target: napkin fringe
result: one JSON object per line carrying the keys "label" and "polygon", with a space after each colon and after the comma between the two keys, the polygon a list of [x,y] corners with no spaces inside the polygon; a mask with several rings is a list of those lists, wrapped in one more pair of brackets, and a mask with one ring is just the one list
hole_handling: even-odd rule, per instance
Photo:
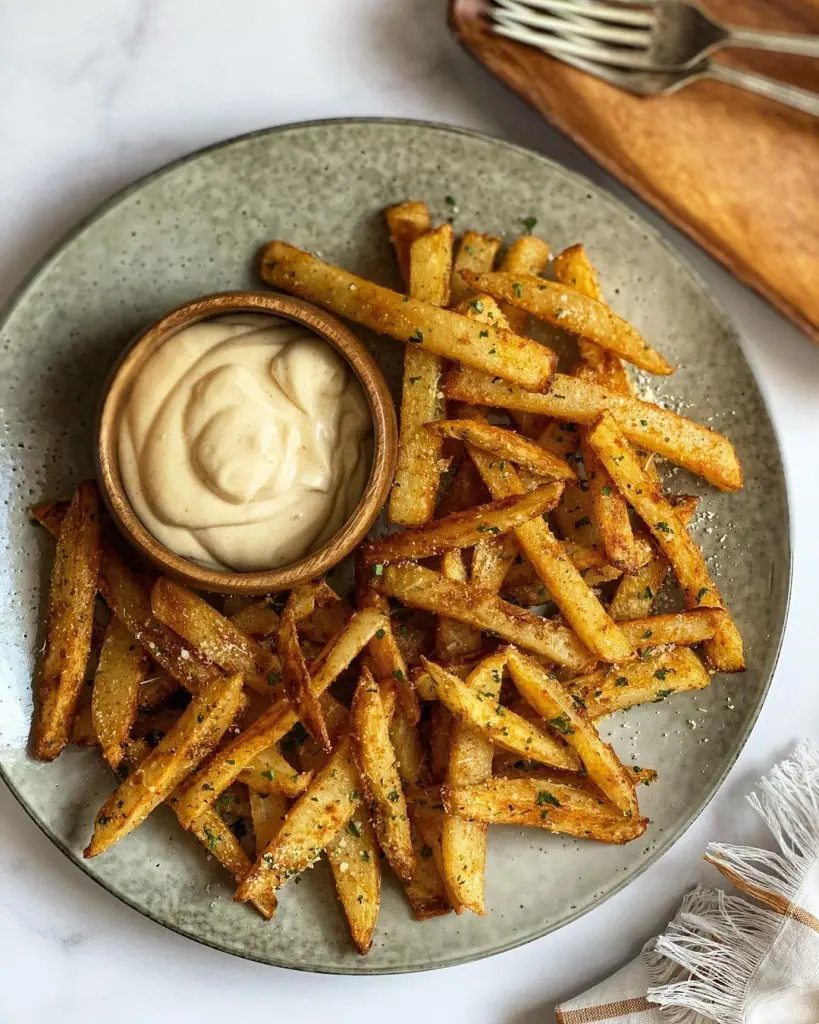
{"label": "napkin fringe", "polygon": [[651,984],[647,1000],[660,1006],[663,1020],[671,1024],[689,1024],[703,1018],[726,1024],[741,1024],[748,985],[788,916],[818,930],[819,922],[797,905],[807,873],[819,857],[819,746],[807,740],[797,747],[792,757],[775,766],[748,800],[769,828],[779,848],[778,852],[720,844],[710,844],[706,856],[736,887],[768,905],[764,907],[721,891],[698,888],[688,895],[666,933],[647,945],[643,953]]}

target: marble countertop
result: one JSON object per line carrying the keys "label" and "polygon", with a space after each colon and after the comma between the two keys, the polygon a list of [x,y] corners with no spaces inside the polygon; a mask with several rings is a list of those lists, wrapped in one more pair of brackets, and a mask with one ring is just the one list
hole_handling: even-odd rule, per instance
{"label": "marble countertop", "polygon": [[738,324],[745,350],[772,410],[784,449],[790,489],[795,565],[789,623],[774,685],[750,741],[720,792],[682,840],[625,891],[562,931],[488,961],[415,976],[348,978],[292,973],[232,958],[165,931],[124,906],[70,864],[29,819],[6,788],[0,784],[0,938],[3,1024],[83,1024],[103,1018],[96,1000],[104,1000],[106,1018],[118,1023],[314,1019],[409,1022],[417,1018],[459,1024],[531,1024],[551,1021],[554,1003],[610,973],[666,922],[690,883],[716,880],[700,856],[708,840],[754,841],[761,833],[742,797],[761,773],[804,735],[819,737],[819,704],[815,696],[815,579],[819,573],[819,535],[814,526],[819,493],[814,453],[819,445],[819,350],[672,229],[666,226],[459,51],[446,32],[444,0],[308,0],[233,0],[228,5],[196,0],[48,0],[0,2],[0,302],[55,239],[114,191],[174,158],[225,137],[275,124],[342,115],[402,116],[452,123],[484,130],[546,154],[604,185],[661,228],[706,278]]}

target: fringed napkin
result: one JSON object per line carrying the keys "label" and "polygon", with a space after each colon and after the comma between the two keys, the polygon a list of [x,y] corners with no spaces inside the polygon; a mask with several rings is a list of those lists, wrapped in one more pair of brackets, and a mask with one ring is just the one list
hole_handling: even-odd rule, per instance
{"label": "fringed napkin", "polygon": [[819,1024],[819,747],[806,741],[764,778],[748,800],[770,829],[778,852],[711,843],[705,857],[739,890],[752,900],[701,887],[690,893],[664,934],[648,943],[640,956],[603,983],[557,1008],[557,1024],[595,1024],[608,1021],[624,1024],[703,1024],[709,1020],[725,1024]]}

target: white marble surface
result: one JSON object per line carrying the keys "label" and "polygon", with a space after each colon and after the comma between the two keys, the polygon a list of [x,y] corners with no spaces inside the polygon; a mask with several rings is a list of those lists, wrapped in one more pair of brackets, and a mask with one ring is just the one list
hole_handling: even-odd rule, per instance
{"label": "white marble surface", "polygon": [[[198,946],[143,919],[96,886],[53,847],[0,785],[0,1022],[83,1024],[103,1018],[125,1023],[317,1018],[400,1023],[417,1019],[502,1024],[550,1023],[555,1002],[611,972],[668,919],[686,886],[698,879],[715,880],[699,856],[710,837],[739,842],[759,833],[741,798],[753,780],[802,735],[819,736],[815,644],[815,580],[819,572],[819,536],[814,525],[819,494],[815,455],[819,441],[819,350],[668,227],[664,229],[714,287],[732,314],[770,405],[783,443],[789,476],[795,563],[790,619],[774,687],[748,745],[720,793],[682,841],[626,891],[563,931],[488,961],[418,976],[373,979],[312,976],[263,967]],[[0,0],[0,301],[48,245],[111,192],[179,155],[228,136],[277,123],[342,115],[386,115],[431,119],[482,129],[546,153],[624,195],[598,169],[460,52],[446,33],[443,0],[231,0],[27,0]]]}

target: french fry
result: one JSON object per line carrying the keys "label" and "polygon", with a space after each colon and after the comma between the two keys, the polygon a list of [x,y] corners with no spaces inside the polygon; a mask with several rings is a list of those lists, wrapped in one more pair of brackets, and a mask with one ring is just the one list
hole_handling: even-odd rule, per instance
{"label": "french fry", "polygon": [[647,820],[636,816],[628,819],[611,803],[580,788],[534,778],[495,778],[471,786],[443,787],[442,795],[446,812],[471,820],[492,824],[508,824],[541,828],[549,831],[621,845],[642,835],[648,824]]}
{"label": "french fry", "polygon": [[554,374],[545,391],[536,393],[467,368],[457,368],[444,378],[443,389],[447,398],[470,403],[537,413],[566,421],[591,425],[605,412],[610,412],[629,441],[697,474],[723,491],[736,491],[742,488],[742,472],[732,444],[723,436],[657,405],[619,394],[595,384],[558,373]]}
{"label": "french fry", "polygon": [[709,641],[718,636],[730,618],[724,609],[702,607],[685,611],[655,615],[621,622],[621,627],[637,649],[643,650],[647,648],[665,645],[690,646]]}
{"label": "french fry", "polygon": [[212,662],[228,673],[242,672],[247,685],[266,696],[270,693],[269,674],[281,672],[278,660],[263,646],[245,634],[229,619],[225,617],[203,599],[182,585],[167,577],[160,576],[154,584],[151,593],[151,610],[156,618],[186,640],[207,660]]}
{"label": "french fry", "polygon": [[454,721],[452,714],[444,704],[436,702],[431,709],[430,714],[429,755],[430,775],[433,783],[439,785],[445,780],[448,768],[451,737]]}
{"label": "french fry", "polygon": [[103,597],[111,610],[160,666],[190,692],[196,693],[223,675],[217,667],[204,661],[192,647],[176,633],[157,620],[152,614],[149,592],[126,565],[104,536],[101,544],[100,589]]}
{"label": "french fry", "polygon": [[37,698],[33,731],[35,756],[42,761],[53,761],[67,743],[84,679],[91,643],[100,554],[99,494],[93,481],[80,484],[70,502],[60,529],[51,575],[44,647],[37,674]]}
{"label": "french fry", "polygon": [[602,546],[610,563],[625,573],[634,574],[637,570],[637,554],[627,504],[604,467],[600,464],[584,434],[581,438],[580,448],[586,470],[592,516]]}
{"label": "french fry", "polygon": [[389,736],[389,721],[384,709],[380,692],[370,673],[364,668],[355,692],[351,712],[351,724],[354,756],[367,797],[379,842],[389,863],[400,879],[407,882],[411,879],[413,864],[412,842],[405,795],[402,788],[395,752]]}
{"label": "french fry", "polygon": [[474,586],[497,593],[501,590],[505,579],[517,555],[518,546],[513,536],[501,537],[481,540],[474,547],[470,581]]}
{"label": "french fry", "polygon": [[416,724],[409,721],[399,705],[394,714],[390,723],[390,739],[396,754],[399,772],[404,783],[422,784],[427,781],[427,767],[425,763],[424,754],[417,731]]}
{"label": "french fry", "polygon": [[416,529],[389,535],[364,546],[361,559],[368,565],[429,557],[443,553],[448,550],[472,547],[487,537],[504,534],[545,513],[555,506],[560,497],[562,484],[549,482],[524,495],[514,495],[438,519]]}
{"label": "french fry", "polygon": [[453,307],[464,301],[468,301],[473,297],[473,293],[463,278],[462,273],[466,270],[477,272],[491,270],[501,243],[500,238],[469,230],[465,232],[461,239],[457,249],[453,266],[450,293],[450,302]]}
{"label": "french fry", "polygon": [[277,637],[277,648],[286,693],[297,714],[314,739],[329,753],[332,749],[329,734],[323,716],[318,696],[313,691],[311,678],[299,642],[293,606],[289,600],[283,612]]}
{"label": "french fry", "polygon": [[613,666],[567,681],[564,685],[569,694],[584,706],[589,719],[596,720],[614,712],[652,701],[660,701],[674,693],[703,689],[710,684],[711,678],[699,659],[692,651],[683,646],[662,651],[620,666]]}
{"label": "french fry", "polygon": [[138,694],[138,707],[140,711],[148,711],[160,704],[180,689],[180,683],[162,670],[158,670],[141,683]]}
{"label": "french fry", "polygon": [[437,519],[444,518],[452,514],[486,502],[490,498],[474,464],[466,458],[459,466],[448,488],[439,502],[436,512]]}
{"label": "french fry", "polygon": [[[481,644],[481,631],[475,627],[444,615],[439,615],[436,620],[435,647],[437,657],[444,661],[451,661],[480,648]],[[446,578],[463,583],[467,582],[467,572],[460,549],[446,551],[441,560],[441,574]]]}
{"label": "french fry", "polygon": [[440,420],[426,425],[426,430],[470,443],[479,449],[495,456],[502,461],[508,460],[536,475],[557,480],[577,480],[577,474],[568,463],[535,443],[510,430],[477,420]]}
{"label": "french fry", "polygon": [[[550,251],[548,244],[537,236],[527,235],[519,238],[510,246],[504,256],[500,266],[501,271],[519,275],[523,274],[537,276],[544,270],[549,261]],[[525,331],[528,318],[526,311],[504,303],[502,310],[511,328],[517,333]],[[491,266],[486,268],[470,267],[473,272],[491,271]],[[521,429],[532,424],[524,423]]]}
{"label": "french fry", "polygon": [[252,792],[267,794],[280,794],[291,799],[297,797],[309,786],[313,776],[311,771],[298,772],[282,754],[277,746],[271,746],[262,751],[238,776],[238,781],[247,785]]}
{"label": "french fry", "polygon": [[279,615],[265,598],[253,601],[228,616],[232,624],[244,634],[259,642],[267,640],[276,635],[279,624]]}
{"label": "french fry", "polygon": [[540,654],[556,663],[581,671],[595,660],[573,632],[564,626],[528,612],[502,600],[493,594],[445,577],[420,565],[404,564],[386,567],[377,584],[383,592],[409,605],[447,616],[496,634],[511,642]]}
{"label": "french fry", "polygon": [[[462,680],[466,679],[479,665],[488,656],[487,652],[476,651],[462,660],[455,662],[451,662],[446,665],[446,671]],[[437,687],[431,675],[425,668],[421,667],[415,671],[414,676],[415,684],[422,699],[428,702],[437,701],[438,697]]]}
{"label": "french fry", "polygon": [[463,278],[474,290],[486,293],[572,334],[592,342],[640,368],[655,374],[667,375],[673,373],[673,366],[649,345],[636,329],[603,304],[566,285],[529,275],[495,272],[476,274],[466,271]]}
{"label": "french fry", "polygon": [[[589,441],[624,495],[651,532],[670,564],[683,591],[687,608],[725,608],[724,602],[708,571],[701,551],[691,537],[674,508],[663,496],[661,490],[646,474],[612,418],[604,415],[587,434]],[[742,671],[745,667],[742,640],[732,620],[726,615],[715,637],[706,643],[706,653],[713,667],[719,671],[731,672]]]}
{"label": "french fry", "polygon": [[69,739],[70,743],[83,747],[92,747],[97,745],[99,741],[93,722],[91,702],[87,701],[78,706],[73,719]]}
{"label": "french fry", "polygon": [[412,243],[420,236],[431,230],[431,218],[426,202],[408,201],[388,208],[383,211],[403,281],[408,285],[410,274],[410,254]]}
{"label": "french fry", "polygon": [[[441,844],[446,886],[456,913],[468,909],[479,915],[485,914],[484,890],[486,854],[486,825],[445,814],[442,823]],[[482,731],[460,721],[453,726],[446,783],[451,786],[471,785],[481,783],[491,776],[494,750],[493,742]],[[506,659],[504,651],[486,658],[469,676],[463,685],[498,702]]]}
{"label": "french fry", "polygon": [[291,877],[311,866],[326,847],[343,829],[360,807],[362,799],[358,774],[352,756],[350,740],[347,736],[341,742],[305,792],[290,809],[276,835],[259,856],[237,889],[235,897],[239,902],[267,897],[275,892]]}
{"label": "french fry", "polygon": [[628,817],[637,816],[639,811],[632,781],[611,746],[601,740],[595,727],[561,684],[539,665],[513,648],[508,648],[507,659],[511,678],[522,697],[544,718],[548,726],[560,734],[579,757],[589,777],[622,813]]}
{"label": "french fry", "polygon": [[323,645],[327,643],[338,633],[342,630],[352,615],[352,610],[346,601],[340,599],[323,605],[317,605],[313,612],[305,619],[299,622],[299,630],[304,639]]}
{"label": "french fry", "polygon": [[[258,857],[276,836],[287,814],[288,808],[287,798],[281,793],[260,793],[250,788],[249,793],[251,819],[254,835],[255,853]],[[252,866],[249,859],[241,877],[236,878],[238,883]]]}
{"label": "french fry", "polygon": [[408,807],[412,827],[414,862],[412,878],[404,888],[414,916],[419,922],[448,913],[451,908],[442,878],[443,861],[441,849],[441,839],[443,812],[439,790],[435,793],[412,786],[407,791]]}
{"label": "french fry", "polygon": [[145,675],[147,660],[145,651],[117,619],[112,617],[107,627],[94,680],[91,704],[93,728],[102,749],[103,757],[115,771],[122,759],[123,749],[138,711],[140,687]]}
{"label": "french fry", "polygon": [[[543,519],[535,519],[515,529],[516,539],[568,622],[574,629],[583,644],[603,660],[615,662],[629,658],[632,649],[621,632],[582,578]],[[525,493],[524,484],[513,467],[508,464],[502,466],[468,443],[469,457],[475,462],[484,481],[495,499]]]}
{"label": "french fry", "polygon": [[92,838],[84,853],[84,857],[92,857],[102,853],[137,827],[215,747],[235,718],[243,702],[241,674],[237,674],[227,679],[214,680],[193,698],[172,729],[105,802],[96,817]]}
{"label": "french fry", "polygon": [[[388,506],[388,515],[392,522],[407,526],[419,526],[432,517],[442,469],[442,439],[423,430],[424,423],[442,418],[445,410],[440,387],[443,364],[440,356],[409,343],[405,351],[400,418],[399,448],[393,485]],[[409,294],[417,299],[435,306],[444,306],[448,303],[452,260],[453,235],[451,226],[446,224],[417,238],[412,244],[410,262]]]}
{"label": "french fry", "polygon": [[[247,728],[223,747],[200,769],[180,801],[178,813],[181,821],[186,826],[207,809],[219,796],[262,751],[278,743],[299,720],[285,697],[272,704]],[[384,628],[385,616],[371,610],[364,610],[354,614],[344,629],[326,653],[319,666],[311,665],[313,689],[320,696],[349,665],[379,628]]]}
{"label": "french fry", "polygon": [[424,350],[535,389],[544,388],[554,369],[556,357],[551,350],[530,339],[522,338],[509,331],[477,324],[456,313],[404,296],[325,263],[283,242],[275,241],[267,245],[262,255],[261,274],[266,283],[318,304],[336,314],[400,341],[417,345]]}
{"label": "french fry", "polygon": [[424,659],[424,665],[435,684],[439,700],[446,705],[457,719],[477,729],[495,745],[514,752],[527,759],[569,770],[577,770],[580,765],[579,759],[564,742],[534,727],[520,716],[499,704],[496,700],[466,686],[464,682],[434,663]]}
{"label": "french fry", "polygon": [[381,875],[378,845],[373,827],[366,814],[354,814],[347,824],[327,846],[325,851],[333,873],[336,890],[347,918],[352,939],[359,953],[364,956],[371,947],[373,935],[380,907]]}

